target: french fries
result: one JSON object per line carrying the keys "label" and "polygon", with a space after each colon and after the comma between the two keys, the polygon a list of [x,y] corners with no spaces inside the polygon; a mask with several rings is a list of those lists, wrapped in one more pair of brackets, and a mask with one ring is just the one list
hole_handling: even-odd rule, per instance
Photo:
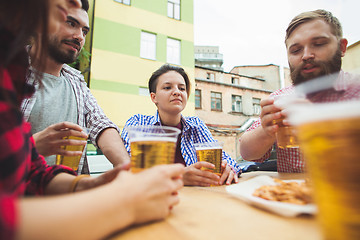
{"label": "french fries", "polygon": [[266,185],[262,186],[254,191],[253,196],[259,197],[267,200],[283,202],[301,205],[304,205],[313,202],[312,197],[312,190],[310,185],[308,181],[300,183],[296,182],[285,182],[279,179],[273,179],[278,185]]}

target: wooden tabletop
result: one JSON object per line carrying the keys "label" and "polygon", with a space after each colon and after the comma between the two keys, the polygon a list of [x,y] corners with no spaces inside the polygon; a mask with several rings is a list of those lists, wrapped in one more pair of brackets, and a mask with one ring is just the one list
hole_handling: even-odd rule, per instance
{"label": "wooden tabletop", "polygon": [[[315,217],[311,216],[302,216],[294,218],[286,218],[254,207],[226,193],[225,185],[217,187],[184,187],[180,192],[180,203],[174,207],[170,216],[163,221],[155,222],[133,227],[121,232],[115,234],[111,239],[128,240],[169,239],[173,240],[182,239],[198,240],[223,239],[267,239],[286,240],[290,239],[295,240],[299,239],[316,240],[321,240],[321,235]],[[270,172],[252,172],[242,174],[239,180],[243,181],[259,175],[266,175],[283,179],[303,179],[305,174],[297,174]]]}

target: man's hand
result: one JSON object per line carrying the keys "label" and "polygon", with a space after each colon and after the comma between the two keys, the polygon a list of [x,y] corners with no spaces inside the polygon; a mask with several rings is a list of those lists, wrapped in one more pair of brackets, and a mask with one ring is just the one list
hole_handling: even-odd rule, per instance
{"label": "man's hand", "polygon": [[65,137],[72,136],[85,138],[89,137],[87,135],[79,125],[73,123],[67,122],[61,122],[63,123],[58,123],[51,125],[42,131],[38,132],[33,135],[35,141],[35,145],[37,150],[40,154],[44,156],[57,155],[72,156],[76,155],[80,155],[83,153],[79,151],[66,151],[60,147],[62,146],[69,145],[86,145],[86,141],[70,139],[62,139]]}
{"label": "man's hand", "polygon": [[260,102],[261,110],[260,119],[261,117],[261,125],[266,134],[271,137],[275,138],[275,133],[276,133],[278,129],[278,125],[273,123],[273,121],[282,118],[281,109],[275,105],[274,104],[274,98],[268,98],[266,99],[265,99]]}

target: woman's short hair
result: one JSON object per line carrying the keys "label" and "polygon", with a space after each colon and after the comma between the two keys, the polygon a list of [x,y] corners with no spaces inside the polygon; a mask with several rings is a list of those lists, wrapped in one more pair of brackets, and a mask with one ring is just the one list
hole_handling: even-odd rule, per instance
{"label": "woman's short hair", "polygon": [[186,87],[186,91],[189,97],[190,89],[190,83],[189,78],[187,74],[183,68],[167,64],[164,64],[157,70],[152,74],[148,82],[148,86],[150,94],[151,92],[156,93],[156,89],[158,81],[158,78],[162,75],[170,71],[174,71],[178,73],[184,78]]}
{"label": "woman's short hair", "polygon": [[320,19],[324,20],[324,21],[330,25],[332,33],[339,39],[341,39],[343,35],[342,28],[342,27],[338,19],[330,12],[322,9],[312,11],[304,12],[294,17],[289,24],[287,30],[286,29],[285,43],[288,38],[289,38],[291,34],[296,28],[302,24],[313,20]]}

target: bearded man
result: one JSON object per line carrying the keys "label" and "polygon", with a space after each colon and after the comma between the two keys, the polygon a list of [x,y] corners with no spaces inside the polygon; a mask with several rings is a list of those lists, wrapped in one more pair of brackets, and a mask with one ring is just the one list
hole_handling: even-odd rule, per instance
{"label": "bearded man", "polygon": [[[285,43],[287,51],[288,60],[291,72],[292,86],[280,89],[271,94],[269,98],[261,101],[261,113],[259,118],[243,135],[240,140],[240,148],[241,156],[246,160],[261,162],[269,158],[273,145],[276,144],[277,156],[277,168],[278,172],[303,172],[305,169],[305,163],[301,154],[298,148],[278,148],[275,135],[279,127],[277,124],[273,124],[274,120],[279,119],[283,116],[280,109],[274,103],[274,96],[288,95],[294,91],[294,86],[307,82],[311,80],[318,81],[319,77],[328,76],[329,81],[335,79],[335,87],[331,89],[325,94],[314,94],[312,102],[326,102],[342,100],[355,97],[353,93],[347,94],[352,89],[347,89],[344,83],[354,76],[341,70],[341,66],[342,58],[345,54],[348,41],[342,37],[342,28],[338,19],[329,12],[324,10],[317,10],[302,13],[295,17],[290,23],[286,31]],[[355,95],[359,98],[360,94],[358,91]]]}
{"label": "bearded man", "polygon": [[[30,122],[32,126],[32,131],[36,147],[39,153],[43,155],[50,166],[55,164],[56,155],[64,155],[68,156],[77,155],[82,155],[78,169],[78,173],[89,173],[85,153],[73,151],[66,151],[60,146],[71,145],[85,145],[86,141],[67,139],[62,139],[66,136],[88,137],[82,130],[85,126],[89,131],[89,136],[92,143],[102,151],[106,157],[114,166],[128,163],[130,160],[119,134],[120,129],[111,121],[107,117],[97,103],[86,84],[83,77],[79,71],[66,65],[75,61],[85,43],[85,39],[86,35],[89,31],[89,21],[87,12],[89,5],[87,0],[82,0],[82,8],[74,9],[68,12],[67,18],[59,30],[49,36],[49,41],[48,46],[41,46],[36,42],[31,46],[30,55],[32,59],[39,57],[35,55],[37,48],[48,47],[48,54],[44,63],[45,69],[44,73],[40,73],[35,69],[39,66],[31,66],[27,83],[35,87],[36,92],[31,98],[23,100],[21,108],[26,121]],[[36,74],[41,74],[42,78],[41,85],[34,81]]]}

